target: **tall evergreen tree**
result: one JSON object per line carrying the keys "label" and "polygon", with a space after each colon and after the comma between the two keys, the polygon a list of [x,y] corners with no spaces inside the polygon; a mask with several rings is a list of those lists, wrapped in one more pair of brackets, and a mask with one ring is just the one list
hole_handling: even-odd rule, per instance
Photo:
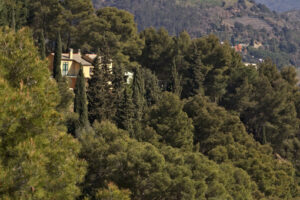
{"label": "tall evergreen tree", "polygon": [[87,101],[86,90],[85,81],[82,65],[77,76],[77,78],[74,93],[75,93],[74,106],[74,112],[78,113],[79,117],[79,123],[81,127],[86,127],[88,124],[88,116]]}
{"label": "tall evergreen tree", "polygon": [[56,80],[58,82],[62,79],[61,68],[61,64],[62,48],[61,37],[59,32],[58,32],[55,44],[55,52],[53,64],[53,76]]}
{"label": "tall evergreen tree", "polygon": [[88,107],[88,117],[91,124],[96,120],[100,122],[101,121],[106,119],[111,120],[115,114],[116,111],[115,106],[115,97],[113,93],[112,80],[112,73],[110,67],[109,69],[109,64],[110,60],[107,55],[101,56],[101,65],[100,62],[100,57],[99,52],[96,58],[95,57],[94,64],[93,73],[91,77],[88,82],[89,87],[87,91]]}
{"label": "tall evergreen tree", "polygon": [[124,68],[122,64],[114,64],[113,68],[112,69],[112,91],[114,98],[115,108],[118,109],[119,105],[123,103],[120,102],[122,102],[125,88],[127,84],[126,83],[126,79],[125,72]]}
{"label": "tall evergreen tree", "polygon": [[14,32],[16,29],[16,15],[14,6],[13,6],[11,14],[11,19],[12,17],[10,27]]}
{"label": "tall evergreen tree", "polygon": [[197,41],[193,41],[188,50],[188,52],[185,58],[185,60],[188,64],[187,68],[182,70],[183,76],[182,84],[183,86],[182,97],[186,98],[200,93],[204,93],[203,83],[205,79],[206,74],[207,74],[211,67],[205,66],[202,62],[202,58],[201,60],[202,54],[200,49],[199,51],[200,41],[196,40]]}
{"label": "tall evergreen tree", "polygon": [[46,48],[45,44],[44,31],[42,30],[40,34],[39,41],[39,50],[41,59],[45,59],[46,57]]}
{"label": "tall evergreen tree", "polygon": [[138,66],[135,70],[134,75],[132,87],[133,93],[133,103],[134,103],[136,107],[135,112],[135,118],[139,121],[141,121],[143,116],[144,109],[145,103],[145,99],[144,97],[145,93],[145,89],[144,84],[145,84],[143,75],[141,70]]}
{"label": "tall evergreen tree", "polygon": [[230,73],[234,68],[241,66],[240,56],[233,50],[227,42],[222,45],[217,37],[213,36],[208,36],[206,39],[206,45],[214,45],[210,49],[207,54],[203,56],[203,63],[206,65],[210,65],[214,66],[210,70],[205,77],[204,85],[205,87],[205,94],[211,98],[210,99],[218,103],[226,92],[226,90]]}
{"label": "tall evergreen tree", "polygon": [[160,88],[158,79],[156,75],[152,73],[150,69],[144,68],[143,69],[144,82],[145,94],[145,100],[147,104],[148,108],[158,102],[161,96],[161,88]]}
{"label": "tall evergreen tree", "polygon": [[172,74],[170,90],[175,94],[179,96],[180,98],[182,90],[181,82],[181,78],[179,74],[178,73],[175,61],[175,58],[173,61],[172,70]]}
{"label": "tall evergreen tree", "polygon": [[8,26],[13,30],[17,30],[21,28],[22,27],[27,25],[28,11],[29,6],[28,5],[28,0],[1,0],[0,3],[0,25],[3,26]]}
{"label": "tall evergreen tree", "polygon": [[132,94],[130,89],[127,85],[123,91],[122,99],[121,100],[118,107],[116,114],[116,121],[119,127],[130,132],[133,130],[134,112],[135,110],[134,105],[132,101]]}

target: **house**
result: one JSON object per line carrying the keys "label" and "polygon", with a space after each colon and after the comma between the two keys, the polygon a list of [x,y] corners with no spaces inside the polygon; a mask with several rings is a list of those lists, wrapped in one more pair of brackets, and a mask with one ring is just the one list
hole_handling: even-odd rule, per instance
{"label": "house", "polygon": [[261,42],[255,41],[253,43],[253,48],[257,49],[263,46]]}
{"label": "house", "polygon": [[252,63],[244,62],[244,65],[247,66],[251,66],[255,68],[256,69],[258,69],[258,65],[256,63]]}
{"label": "house", "polygon": [[[73,52],[73,49],[70,49],[69,53],[64,53],[62,54],[61,63],[61,72],[63,77],[66,76],[68,80],[70,89],[74,89],[75,87],[76,81],[79,70],[82,64],[84,77],[85,77],[87,81],[91,77],[93,66],[92,64],[97,55],[95,54],[81,54],[80,50],[76,53]],[[53,67],[54,53],[51,53],[47,58],[49,61],[49,70],[53,72]],[[112,63],[110,63],[109,67],[112,68]]]}
{"label": "house", "polygon": [[236,52],[242,52],[243,48],[241,44],[236,45],[234,47]]}

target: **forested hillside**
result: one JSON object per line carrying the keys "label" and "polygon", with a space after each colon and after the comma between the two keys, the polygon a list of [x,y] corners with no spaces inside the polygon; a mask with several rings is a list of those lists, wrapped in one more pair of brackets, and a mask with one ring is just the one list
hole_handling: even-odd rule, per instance
{"label": "forested hillside", "polygon": [[[234,50],[228,42],[223,42],[215,35],[192,37],[185,31],[176,36],[169,34],[166,29],[147,28],[139,33],[133,15],[126,11],[111,7],[95,10],[90,2],[85,0],[13,1],[9,0],[1,3],[0,53],[0,199],[83,200],[167,200],[207,200],[220,199],[225,200],[300,199],[300,135],[300,92],[295,67],[283,66],[280,71],[269,58],[255,66],[243,64],[241,55]],[[66,77],[61,74],[61,56],[68,48],[81,49],[82,53],[97,53],[89,79],[85,80],[82,65],[78,73],[75,89],[69,90]],[[55,51],[53,70],[49,70],[46,55]],[[133,77],[128,83],[125,71],[133,72]],[[181,5],[183,1],[178,1],[176,5]],[[113,61],[113,68],[108,66]],[[195,1],[189,1],[194,6]]]}
{"label": "forested hillside", "polygon": [[280,67],[288,64],[296,66],[300,66],[299,37],[298,38],[300,25],[295,23],[295,20],[289,18],[288,14],[281,14],[273,12],[262,4],[257,4],[252,0],[216,1],[205,1],[199,0],[195,1],[157,0],[142,1],[134,0],[123,1],[105,0],[93,0],[94,4],[97,8],[107,6],[111,6],[127,10],[134,14],[139,30],[143,30],[148,27],[152,26],[156,28],[165,27],[171,35],[176,35],[185,30],[193,37],[198,37],[213,33],[215,34],[223,41],[227,40],[233,45],[243,44],[243,49],[241,51],[244,61],[257,63],[260,58],[265,58],[269,57]]}
{"label": "forested hillside", "polygon": [[293,10],[299,10],[300,8],[300,2],[297,0],[254,0],[258,3],[260,3],[264,4],[270,8],[270,9],[281,12]]}

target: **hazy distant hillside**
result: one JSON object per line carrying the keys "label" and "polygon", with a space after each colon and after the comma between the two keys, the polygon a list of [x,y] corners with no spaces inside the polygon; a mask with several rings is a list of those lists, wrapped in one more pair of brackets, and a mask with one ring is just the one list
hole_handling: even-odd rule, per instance
{"label": "hazy distant hillside", "polygon": [[[223,21],[226,19],[232,19],[234,22],[236,18],[250,15],[251,18],[255,18],[257,20],[250,20],[254,23],[249,23],[249,19],[245,24],[242,19],[237,21],[240,23],[256,27],[259,23],[261,29],[264,28],[269,31],[271,23],[277,24],[279,20],[270,20],[270,22],[266,24],[264,17],[273,18],[273,13],[268,10],[267,7],[261,5],[259,6],[254,3],[254,1],[244,0],[228,0],[224,1],[222,0],[149,0],[145,1],[135,0],[92,0],[96,8],[108,6],[111,6],[126,10],[134,14],[139,30],[143,30],[151,26],[158,28],[164,27],[172,34],[177,34],[184,30],[188,31],[193,36],[197,37],[211,33],[225,31],[227,24],[231,30],[233,24]],[[225,39],[228,36],[224,36]]]}
{"label": "hazy distant hillside", "polygon": [[267,5],[270,9],[281,12],[292,10],[296,10],[295,9],[299,10],[300,8],[300,0],[254,0],[258,3],[261,3]]}
{"label": "hazy distant hillside", "polygon": [[145,1],[137,0],[93,0],[94,6],[98,8],[107,6],[111,6],[126,10],[134,14],[136,22],[140,31],[150,27],[160,28],[163,27],[167,29],[169,33],[175,35],[185,30],[193,37],[198,37],[212,33],[216,35],[223,41],[227,40],[233,45],[243,44],[243,49],[241,52],[245,61],[250,62],[256,62],[260,58],[265,58],[270,57],[278,66],[291,65],[300,66],[300,24],[298,21],[299,12],[292,12],[281,14],[272,11],[263,4],[258,4],[253,0],[158,0],[149,0]]}

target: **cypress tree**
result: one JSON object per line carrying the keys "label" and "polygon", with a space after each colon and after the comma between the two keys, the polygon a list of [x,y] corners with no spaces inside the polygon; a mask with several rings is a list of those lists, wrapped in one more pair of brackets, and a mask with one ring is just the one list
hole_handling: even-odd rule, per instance
{"label": "cypress tree", "polygon": [[120,65],[115,64],[112,70],[112,74],[113,78],[112,83],[114,91],[113,91],[120,100],[123,93],[124,87],[126,83],[125,71],[123,66],[119,64]]}
{"label": "cypress tree", "polygon": [[11,27],[14,32],[16,29],[16,24],[15,13],[15,9],[13,5],[11,16],[12,17],[11,22]]}
{"label": "cypress tree", "polygon": [[145,97],[144,99],[145,92],[144,83],[144,79],[140,68],[138,66],[135,70],[134,75],[132,88],[133,92],[133,102],[136,107],[135,112],[135,118],[139,121],[143,120],[142,119],[145,103]]}
{"label": "cypress tree", "polygon": [[262,132],[263,132],[262,139],[262,144],[267,144],[266,130],[266,127],[264,126],[261,128],[263,129]]}
{"label": "cypress tree", "polygon": [[181,78],[178,73],[176,65],[175,60],[173,60],[172,70],[171,85],[170,90],[175,94],[180,97],[181,95],[182,90],[181,83]]}
{"label": "cypress tree", "polygon": [[105,119],[109,120],[112,119],[116,111],[114,103],[115,101],[112,85],[112,74],[109,68],[109,59],[107,55],[102,56],[102,61],[101,65],[100,63],[99,57],[100,59],[99,53],[94,61],[93,76],[89,79],[88,84],[89,86],[87,91],[88,107],[88,117],[91,124],[96,120],[100,122]]}
{"label": "cypress tree", "polygon": [[130,133],[133,129],[133,125],[134,113],[134,109],[135,111],[134,105],[132,101],[132,95],[131,91],[129,87],[125,87],[125,88],[123,91],[122,99],[119,104],[116,115],[116,121],[119,127],[123,129],[128,130]]}
{"label": "cypress tree", "polygon": [[114,99],[115,109],[118,110],[119,107],[122,103],[124,95],[124,92],[126,84],[126,79],[124,67],[123,68],[122,64],[115,64],[113,68],[112,69],[112,92]]}
{"label": "cypress tree", "polygon": [[79,123],[81,127],[84,127],[88,125],[88,117],[87,102],[86,89],[85,84],[85,80],[83,72],[82,65],[77,76],[77,78],[74,93],[75,93],[74,106],[74,112],[78,113],[79,117]]}
{"label": "cypress tree", "polygon": [[201,52],[199,52],[197,44],[193,43],[190,48],[188,55],[186,59],[190,65],[184,70],[183,74],[184,72],[183,81],[182,79],[183,84],[182,97],[187,98],[196,95],[200,93],[203,94],[204,92],[203,84],[206,75],[209,70],[210,67],[206,66],[202,63],[201,54]]}
{"label": "cypress tree", "polygon": [[45,59],[46,57],[46,52],[45,41],[43,29],[40,34],[39,41],[39,50],[41,59]]}
{"label": "cypress tree", "polygon": [[61,37],[59,32],[58,32],[55,44],[55,52],[53,64],[53,76],[56,80],[57,82],[61,80],[62,79],[61,68],[61,62],[62,48]]}
{"label": "cypress tree", "polygon": [[152,73],[150,69],[144,68],[143,69],[144,86],[145,90],[145,100],[148,107],[149,107],[157,103],[159,100],[161,96],[161,89],[159,85],[159,82],[155,74]]}

